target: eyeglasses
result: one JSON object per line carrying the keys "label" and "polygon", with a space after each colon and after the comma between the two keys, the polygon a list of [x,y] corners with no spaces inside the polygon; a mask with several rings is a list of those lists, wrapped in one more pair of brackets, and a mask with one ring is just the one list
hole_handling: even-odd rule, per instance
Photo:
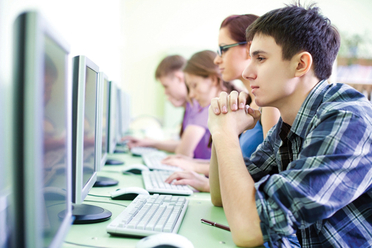
{"label": "eyeglasses", "polygon": [[247,44],[247,43],[245,40],[244,42],[240,42],[228,45],[223,46],[219,46],[217,52],[218,55],[221,56],[222,56],[222,54],[226,52],[229,48],[241,45]]}

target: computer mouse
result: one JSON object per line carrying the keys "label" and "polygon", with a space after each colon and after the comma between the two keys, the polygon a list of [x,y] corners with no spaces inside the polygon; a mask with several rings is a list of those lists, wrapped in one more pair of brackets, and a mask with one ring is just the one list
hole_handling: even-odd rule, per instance
{"label": "computer mouse", "polygon": [[185,237],[181,235],[173,233],[159,233],[157,234],[151,235],[142,239],[136,244],[136,248],[194,248],[193,244]]}
{"label": "computer mouse", "polygon": [[125,166],[125,167],[122,171],[123,174],[127,173],[138,174],[142,174],[142,171],[149,171],[149,168],[146,166],[142,164],[130,164],[132,165]]}
{"label": "computer mouse", "polygon": [[132,200],[137,197],[137,195],[141,194],[144,195],[149,195],[149,192],[146,190],[142,188],[138,187],[128,187],[119,189],[118,190],[111,193],[111,198],[115,200]]}

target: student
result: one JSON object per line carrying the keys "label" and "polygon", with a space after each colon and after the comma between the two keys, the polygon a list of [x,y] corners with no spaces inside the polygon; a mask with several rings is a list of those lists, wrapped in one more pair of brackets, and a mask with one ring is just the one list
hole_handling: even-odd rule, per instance
{"label": "student", "polygon": [[[253,94],[248,80],[242,77],[242,73],[250,61],[245,34],[246,28],[256,20],[258,16],[250,14],[245,14],[241,15],[231,15],[224,19],[220,26],[218,41],[219,45],[217,55],[214,59],[214,63],[218,66],[221,72],[224,81],[240,80],[248,90],[248,101],[252,108],[258,108],[255,102],[255,97]],[[239,140],[242,153],[244,157],[249,157],[256,149],[258,145],[262,143],[268,131],[278,122],[280,115],[278,109],[270,107],[263,107],[261,118],[253,129],[247,131],[240,135]],[[209,188],[209,184],[208,179],[198,176],[194,173],[184,172],[176,172],[166,182],[171,182],[175,179],[174,184],[188,184],[200,191],[204,191]],[[195,171],[200,166],[194,161],[181,156],[177,156],[170,159],[163,161],[167,164],[177,166],[187,170]],[[206,175],[210,174],[208,169]]]}
{"label": "student", "polygon": [[[184,69],[185,81],[189,91],[189,97],[197,101],[200,106],[204,108],[208,108],[210,104],[211,99],[218,96],[221,91],[230,92],[238,89],[232,84],[223,80],[219,69],[217,65],[215,65],[213,61],[217,54],[214,51],[207,50],[195,53],[188,61]],[[190,162],[195,165],[193,170],[199,173],[208,174],[209,169],[210,148],[198,151],[209,155],[203,159],[193,160],[185,159],[193,162]],[[207,125],[205,125],[205,135],[203,138],[205,142],[211,142]],[[162,161],[167,164],[168,162],[181,157],[184,159],[183,156],[171,156]]]}
{"label": "student", "polygon": [[251,40],[250,53],[252,60],[243,73],[243,77],[249,80],[256,103],[259,107],[271,106],[279,109],[281,118],[276,126],[270,130],[265,140],[249,158],[243,158],[240,150],[238,136],[243,130],[254,127],[260,116],[259,111],[248,107],[240,108],[240,103],[245,104],[245,93],[233,92],[229,95],[223,92],[211,102],[208,125],[213,139],[211,162],[209,177],[212,203],[216,206],[223,206],[235,245],[251,247],[261,245],[267,240],[272,247],[284,246],[287,241],[286,237],[297,233],[303,247],[372,247],[372,241],[372,106],[362,94],[344,84],[328,84],[327,79],[331,75],[332,67],[340,45],[340,38],[336,29],[331,25],[330,20],[321,15],[318,8],[313,5],[306,9],[295,4],[271,11],[256,20],[247,30],[247,40]]}
{"label": "student", "polygon": [[[174,107],[183,107],[185,110],[180,133],[181,139],[179,140],[170,140],[160,141],[147,138],[143,139],[139,139],[129,136],[124,138],[123,140],[128,140],[128,147],[130,148],[138,146],[153,147],[158,149],[176,153],[177,154],[182,154],[188,157],[203,158],[210,158],[210,148],[208,148],[208,142],[204,139],[206,127],[207,129],[208,108],[203,108],[195,101],[189,101],[188,99],[186,86],[184,82],[184,75],[182,70],[186,64],[186,60],[181,56],[175,55],[165,57],[159,64],[155,73],[155,78],[161,83],[168,98]],[[200,152],[198,150],[204,150],[208,149],[208,153]]]}

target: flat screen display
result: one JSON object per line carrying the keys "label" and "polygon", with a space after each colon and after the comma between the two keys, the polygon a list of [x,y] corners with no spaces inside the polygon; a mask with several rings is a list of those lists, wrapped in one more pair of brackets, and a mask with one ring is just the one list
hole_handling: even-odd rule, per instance
{"label": "flat screen display", "polygon": [[66,84],[66,52],[62,49],[48,36],[44,36],[45,51],[44,58],[44,70],[43,77],[44,91],[43,100],[44,114],[42,122],[43,124],[43,160],[44,164],[43,169],[44,202],[43,206],[44,218],[43,223],[44,229],[44,247],[48,247],[59,230],[63,220],[58,217],[58,213],[66,209],[68,200],[66,195],[67,183],[67,172],[68,160],[67,155],[68,151],[67,140],[67,119],[66,115],[67,111],[65,90]]}

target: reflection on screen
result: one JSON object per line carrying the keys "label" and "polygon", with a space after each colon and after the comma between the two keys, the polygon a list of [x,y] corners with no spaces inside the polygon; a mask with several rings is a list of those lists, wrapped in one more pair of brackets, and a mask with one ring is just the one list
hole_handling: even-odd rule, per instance
{"label": "reflection on screen", "polygon": [[117,117],[118,119],[117,112],[116,98],[117,98],[116,88],[113,83],[114,82],[111,82],[110,97],[113,99],[110,99],[110,141],[110,146],[116,144],[116,139],[117,121]]}
{"label": "reflection on screen", "polygon": [[96,103],[96,89],[97,73],[93,70],[88,67],[87,66],[86,73],[85,101],[84,113],[85,111],[84,118],[84,136],[83,159],[83,186],[87,183],[91,177],[94,171],[95,149],[95,123]]}
{"label": "reflection on screen", "polygon": [[44,147],[44,154],[43,158],[44,164],[44,175],[43,179],[44,187],[44,200],[45,202],[43,210],[44,214],[44,247],[48,247],[62,224],[62,220],[58,217],[58,213],[66,209],[67,203],[66,191],[67,185],[66,171],[67,165],[67,132],[66,107],[65,84],[66,80],[65,76],[66,56],[65,52],[51,39],[46,35],[44,39],[45,44],[44,65],[44,115],[43,119]]}
{"label": "reflection on screen", "polygon": [[102,128],[102,158],[104,154],[107,153],[107,121],[108,103],[108,90],[107,85],[108,87],[108,82],[105,78],[104,82],[103,93],[103,109]]}

